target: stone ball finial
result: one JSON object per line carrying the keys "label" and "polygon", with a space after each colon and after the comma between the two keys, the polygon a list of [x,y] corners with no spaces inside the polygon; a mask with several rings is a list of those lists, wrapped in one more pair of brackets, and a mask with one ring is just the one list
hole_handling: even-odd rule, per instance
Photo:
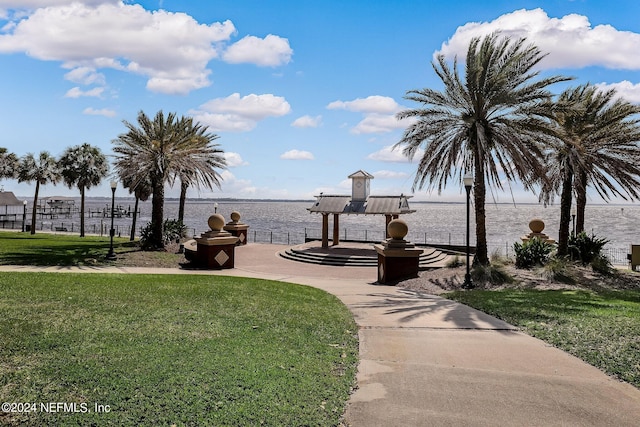
{"label": "stone ball finial", "polygon": [[390,221],[387,227],[387,231],[390,237],[397,240],[403,240],[408,233],[408,225],[404,220],[400,219],[395,219]]}
{"label": "stone ball finial", "polygon": [[220,214],[215,214],[211,215],[208,219],[208,224],[211,230],[214,231],[218,231],[222,230],[225,224],[225,220],[223,216]]}
{"label": "stone ball finial", "polygon": [[230,215],[231,220],[234,222],[239,222],[241,218],[241,216],[239,212],[235,211],[233,211]]}
{"label": "stone ball finial", "polygon": [[537,219],[532,219],[529,224],[529,226],[530,230],[534,233],[542,233],[545,227],[545,223],[540,219],[535,218]]}

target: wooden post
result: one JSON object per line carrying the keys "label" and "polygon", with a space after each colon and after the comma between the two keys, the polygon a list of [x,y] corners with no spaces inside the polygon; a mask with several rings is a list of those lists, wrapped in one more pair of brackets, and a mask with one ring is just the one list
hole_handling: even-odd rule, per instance
{"label": "wooden post", "polygon": [[390,214],[386,214],[385,217],[385,238],[390,238],[390,236],[388,230],[388,226],[392,219],[392,215]]}
{"label": "wooden post", "polygon": [[339,214],[334,214],[333,227],[333,245],[339,245]]}
{"label": "wooden post", "polygon": [[328,245],[328,213],[322,213],[322,247],[327,249]]}

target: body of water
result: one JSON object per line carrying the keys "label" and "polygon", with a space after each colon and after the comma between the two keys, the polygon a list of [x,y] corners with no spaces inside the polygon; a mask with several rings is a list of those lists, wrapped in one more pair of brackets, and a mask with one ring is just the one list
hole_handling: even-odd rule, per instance
{"label": "body of water", "polygon": [[[321,233],[321,215],[307,212],[314,202],[282,201],[218,201],[216,210],[229,222],[231,212],[238,211],[242,217],[241,221],[250,226],[249,233],[256,241],[290,244],[301,243],[306,236],[319,238]],[[557,240],[560,214],[558,205],[547,207],[535,204],[486,204],[486,220],[488,243],[491,252],[496,250],[503,253],[524,235],[529,233],[528,222],[535,218],[542,219],[546,225],[544,233]],[[466,205],[457,203],[411,203],[415,213],[403,216],[410,229],[408,240],[418,243],[434,243],[460,245],[465,245]],[[640,205],[588,205],[585,215],[585,225],[587,232],[610,240],[608,247],[628,251],[630,244],[640,244],[640,233],[637,225],[640,218]],[[340,239],[381,241],[384,237],[385,227],[385,216],[340,215]],[[185,222],[190,234],[199,234],[208,230],[207,219],[214,211],[216,202],[195,199],[187,201],[185,212]],[[76,214],[69,218],[39,218],[36,229],[54,229],[62,227],[69,231],[78,229],[80,216]],[[86,219],[86,232],[98,234],[101,230],[107,235],[111,218],[95,215]],[[86,212],[110,211],[110,199],[87,199]],[[151,201],[141,202],[137,229],[151,220]],[[120,235],[128,235],[132,220],[126,216],[113,221]],[[165,218],[177,218],[178,200],[167,200],[165,206]],[[116,198],[116,205],[126,210],[133,209],[134,199]],[[471,209],[471,245],[475,244],[475,222]],[[330,231],[334,216],[330,215]]]}

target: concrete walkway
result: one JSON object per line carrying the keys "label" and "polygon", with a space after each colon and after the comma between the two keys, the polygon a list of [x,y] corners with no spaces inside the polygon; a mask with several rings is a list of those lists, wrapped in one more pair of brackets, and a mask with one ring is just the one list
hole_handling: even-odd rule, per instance
{"label": "concrete walkway", "polygon": [[276,256],[282,246],[250,244],[236,249],[236,269],[215,272],[149,268],[70,268],[0,267],[0,271],[58,271],[228,275],[272,279],[317,287],[338,296],[351,310],[359,327],[360,361],[357,377],[358,387],[351,397],[345,415],[346,423],[353,426],[640,426],[640,390],[611,378],[597,369],[566,353],[519,332],[512,326],[476,310],[445,299],[388,286],[375,285],[376,269],[361,267],[330,267],[288,261]]}

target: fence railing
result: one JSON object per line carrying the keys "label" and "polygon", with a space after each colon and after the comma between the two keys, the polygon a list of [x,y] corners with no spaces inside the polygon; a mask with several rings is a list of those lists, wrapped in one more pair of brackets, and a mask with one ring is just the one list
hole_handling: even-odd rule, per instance
{"label": "fence railing", "polygon": [[[305,228],[299,231],[249,230],[247,236],[248,242],[287,245],[295,245],[304,243],[308,239],[320,240],[322,236],[321,229]],[[438,233],[417,231],[409,232],[406,239],[417,244],[430,245],[462,246],[466,245],[465,235],[445,232]],[[383,241],[386,237],[384,232],[380,230],[354,229],[344,229],[340,230],[339,240],[358,241],[372,243]],[[36,224],[36,230],[54,232],[79,232],[79,224],[71,221],[43,221]],[[627,255],[629,252],[628,248],[612,247],[604,247],[603,253],[613,265],[628,265]],[[488,253],[511,258],[515,256],[513,249],[513,242],[488,242]],[[110,223],[106,220],[98,224],[94,223],[85,225],[85,233],[103,236],[109,236]],[[0,229],[22,229],[23,221],[0,221]],[[130,236],[131,226],[114,224],[115,236]],[[189,239],[202,233],[194,228],[188,228],[186,234]],[[30,224],[25,224],[27,232],[30,228]],[[333,238],[331,232],[329,238]]]}

